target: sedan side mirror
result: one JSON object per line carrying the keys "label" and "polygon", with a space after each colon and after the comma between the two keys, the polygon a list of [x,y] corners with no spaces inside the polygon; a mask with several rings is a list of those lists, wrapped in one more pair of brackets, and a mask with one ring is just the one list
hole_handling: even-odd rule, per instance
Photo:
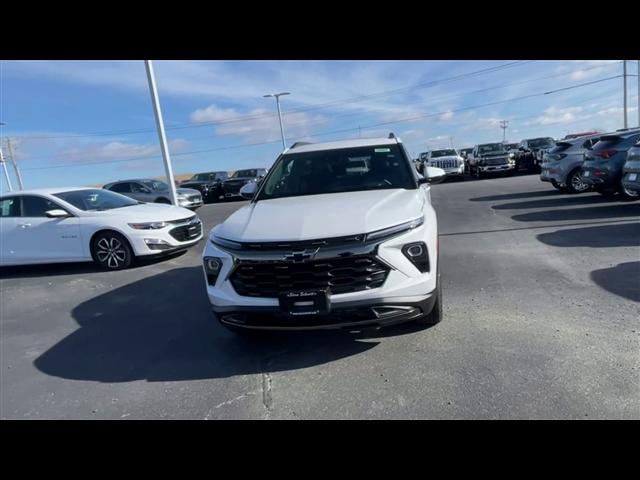
{"label": "sedan side mirror", "polygon": [[48,211],[47,212],[46,210],[45,215],[50,218],[63,218],[71,216],[67,211],[60,209],[53,209]]}
{"label": "sedan side mirror", "polygon": [[251,182],[246,184],[241,188],[239,192],[240,194],[244,199],[251,200],[255,194],[257,189],[257,183],[255,182]]}

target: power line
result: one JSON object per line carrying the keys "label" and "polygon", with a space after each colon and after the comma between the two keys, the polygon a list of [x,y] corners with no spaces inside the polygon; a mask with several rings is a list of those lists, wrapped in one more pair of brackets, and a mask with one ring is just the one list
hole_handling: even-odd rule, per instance
{"label": "power line", "polygon": [[[620,75],[610,77],[550,91],[522,96],[489,103],[440,112],[426,114],[413,117],[352,128],[343,129],[307,135],[297,138],[306,138],[330,135],[348,132],[357,131],[361,128],[366,129],[411,121],[418,119],[438,116],[450,112],[455,112],[471,110],[504,103],[542,96],[594,84],[621,77]],[[43,167],[37,167],[25,168],[22,170],[42,170],[46,169],[74,167],[86,165],[95,165],[128,162],[141,160],[159,158],[158,154],[145,156],[115,160],[110,160],[98,162],[73,163]],[[271,141],[261,142],[250,144],[242,144],[224,147],[176,153],[172,154],[174,156],[181,156],[240,148],[280,143],[281,139]]]}

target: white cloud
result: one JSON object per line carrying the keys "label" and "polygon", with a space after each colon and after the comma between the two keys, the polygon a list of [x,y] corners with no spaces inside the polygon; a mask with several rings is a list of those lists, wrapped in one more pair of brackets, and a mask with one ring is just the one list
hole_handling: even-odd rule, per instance
{"label": "white cloud", "polygon": [[[256,108],[246,112],[241,112],[233,108],[221,108],[213,104],[205,108],[198,109],[191,114],[191,121],[195,123],[206,122],[226,122],[214,126],[217,135],[231,135],[240,136],[250,142],[257,142],[274,141],[280,138],[280,128],[277,115],[273,111],[262,108]],[[294,112],[288,113],[284,112],[282,117],[285,134],[288,139],[305,137],[311,134],[311,128],[328,123],[330,118],[322,115],[303,112]],[[238,121],[234,121],[241,117],[256,117]]]}
{"label": "white cloud", "polygon": [[[161,154],[160,149],[158,144],[138,144],[113,141],[114,142],[98,143],[67,148],[62,150],[53,156],[59,161],[84,163],[101,162],[107,160],[121,160],[132,158],[158,156]],[[187,140],[181,139],[176,139],[168,142],[169,146],[170,152],[178,152],[183,151],[191,145]]]}
{"label": "white cloud", "polygon": [[544,125],[560,123],[568,123],[575,122],[577,118],[576,114],[582,111],[582,107],[569,107],[561,108],[554,106],[545,109],[543,114],[535,119],[532,123],[536,125]]}

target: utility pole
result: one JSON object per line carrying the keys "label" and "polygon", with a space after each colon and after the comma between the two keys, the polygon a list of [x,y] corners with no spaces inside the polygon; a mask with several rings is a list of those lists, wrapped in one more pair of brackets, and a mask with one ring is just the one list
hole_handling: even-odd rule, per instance
{"label": "utility pole", "polygon": [[264,98],[270,98],[272,97],[276,99],[277,110],[280,128],[282,140],[283,150],[286,150],[285,135],[282,120],[282,115],[281,113],[279,97],[286,95],[290,95],[290,92],[279,92],[281,93],[263,95]]}
{"label": "utility pole", "polygon": [[500,127],[503,131],[503,143],[505,143],[506,139],[506,130],[508,127],[509,121],[505,120],[501,120],[503,121],[500,121]]}
{"label": "utility pole", "polygon": [[451,136],[449,137],[450,143],[450,147],[451,149],[455,148],[453,146],[453,137]]}
{"label": "utility pole", "polygon": [[628,128],[627,113],[627,61],[623,59],[623,102],[624,124],[624,129]]}
{"label": "utility pole", "polygon": [[3,169],[5,177],[7,183],[8,191],[13,191],[10,179],[2,151],[1,145],[0,147],[0,164],[2,164]]}
{"label": "utility pole", "polygon": [[170,157],[164,126],[161,109],[158,96],[153,67],[151,60],[145,60],[145,65],[147,76],[156,122],[164,163],[166,177],[169,187],[171,200],[173,205],[178,206],[177,195]]}
{"label": "utility pole", "polygon": [[19,188],[20,190],[24,190],[23,180],[15,159],[14,156],[12,147],[11,140],[10,138],[7,138],[7,143],[9,155],[9,157],[12,163],[14,170],[18,183]]}

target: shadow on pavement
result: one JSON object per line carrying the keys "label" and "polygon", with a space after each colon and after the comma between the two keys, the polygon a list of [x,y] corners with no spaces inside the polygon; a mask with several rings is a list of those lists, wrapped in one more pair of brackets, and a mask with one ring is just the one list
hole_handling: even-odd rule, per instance
{"label": "shadow on pavement", "polygon": [[[7,278],[31,278],[57,276],[74,275],[92,273],[105,272],[92,262],[77,262],[75,263],[70,263],[48,264],[0,267],[0,279]],[[163,262],[168,260],[177,258],[187,253],[187,249],[170,255],[148,259],[139,259],[129,268],[134,269]]]}
{"label": "shadow on pavement", "polygon": [[598,194],[595,195],[564,195],[546,199],[494,205],[490,208],[497,210],[526,209],[549,208],[554,207],[573,206],[608,203],[612,200],[607,199]]}
{"label": "shadow on pavement", "polygon": [[533,212],[511,216],[513,220],[524,222],[543,222],[596,219],[640,216],[640,204],[620,204],[618,205],[611,205],[596,207],[569,209],[552,210]]}
{"label": "shadow on pavement", "polygon": [[636,302],[640,302],[640,261],[623,263],[613,267],[597,270],[591,272],[591,279],[598,285],[608,291],[622,297]]}
{"label": "shadow on pavement", "polygon": [[[227,331],[217,323],[210,310],[204,284],[202,271],[200,266],[174,269],[132,283],[91,299],[75,307],[71,313],[80,327],[35,360],[34,365],[45,374],[69,379],[105,382],[124,382],[143,379],[150,381],[164,381],[218,378],[275,371],[293,370],[326,363],[361,353],[375,347],[379,343],[374,341],[360,341],[353,335],[341,332],[315,332],[270,334],[259,338],[244,338]],[[399,327],[385,330],[385,335],[412,333],[413,328]]]}
{"label": "shadow on pavement", "polygon": [[536,238],[540,241],[548,245],[560,247],[584,247],[599,248],[633,246],[640,246],[640,222],[634,223],[612,224],[599,226],[560,230],[552,232],[538,234]]}
{"label": "shadow on pavement", "polygon": [[562,194],[554,189],[550,190],[543,190],[528,192],[522,192],[507,194],[486,196],[480,197],[471,198],[470,201],[502,201],[519,199],[524,198],[540,197],[555,196]]}

